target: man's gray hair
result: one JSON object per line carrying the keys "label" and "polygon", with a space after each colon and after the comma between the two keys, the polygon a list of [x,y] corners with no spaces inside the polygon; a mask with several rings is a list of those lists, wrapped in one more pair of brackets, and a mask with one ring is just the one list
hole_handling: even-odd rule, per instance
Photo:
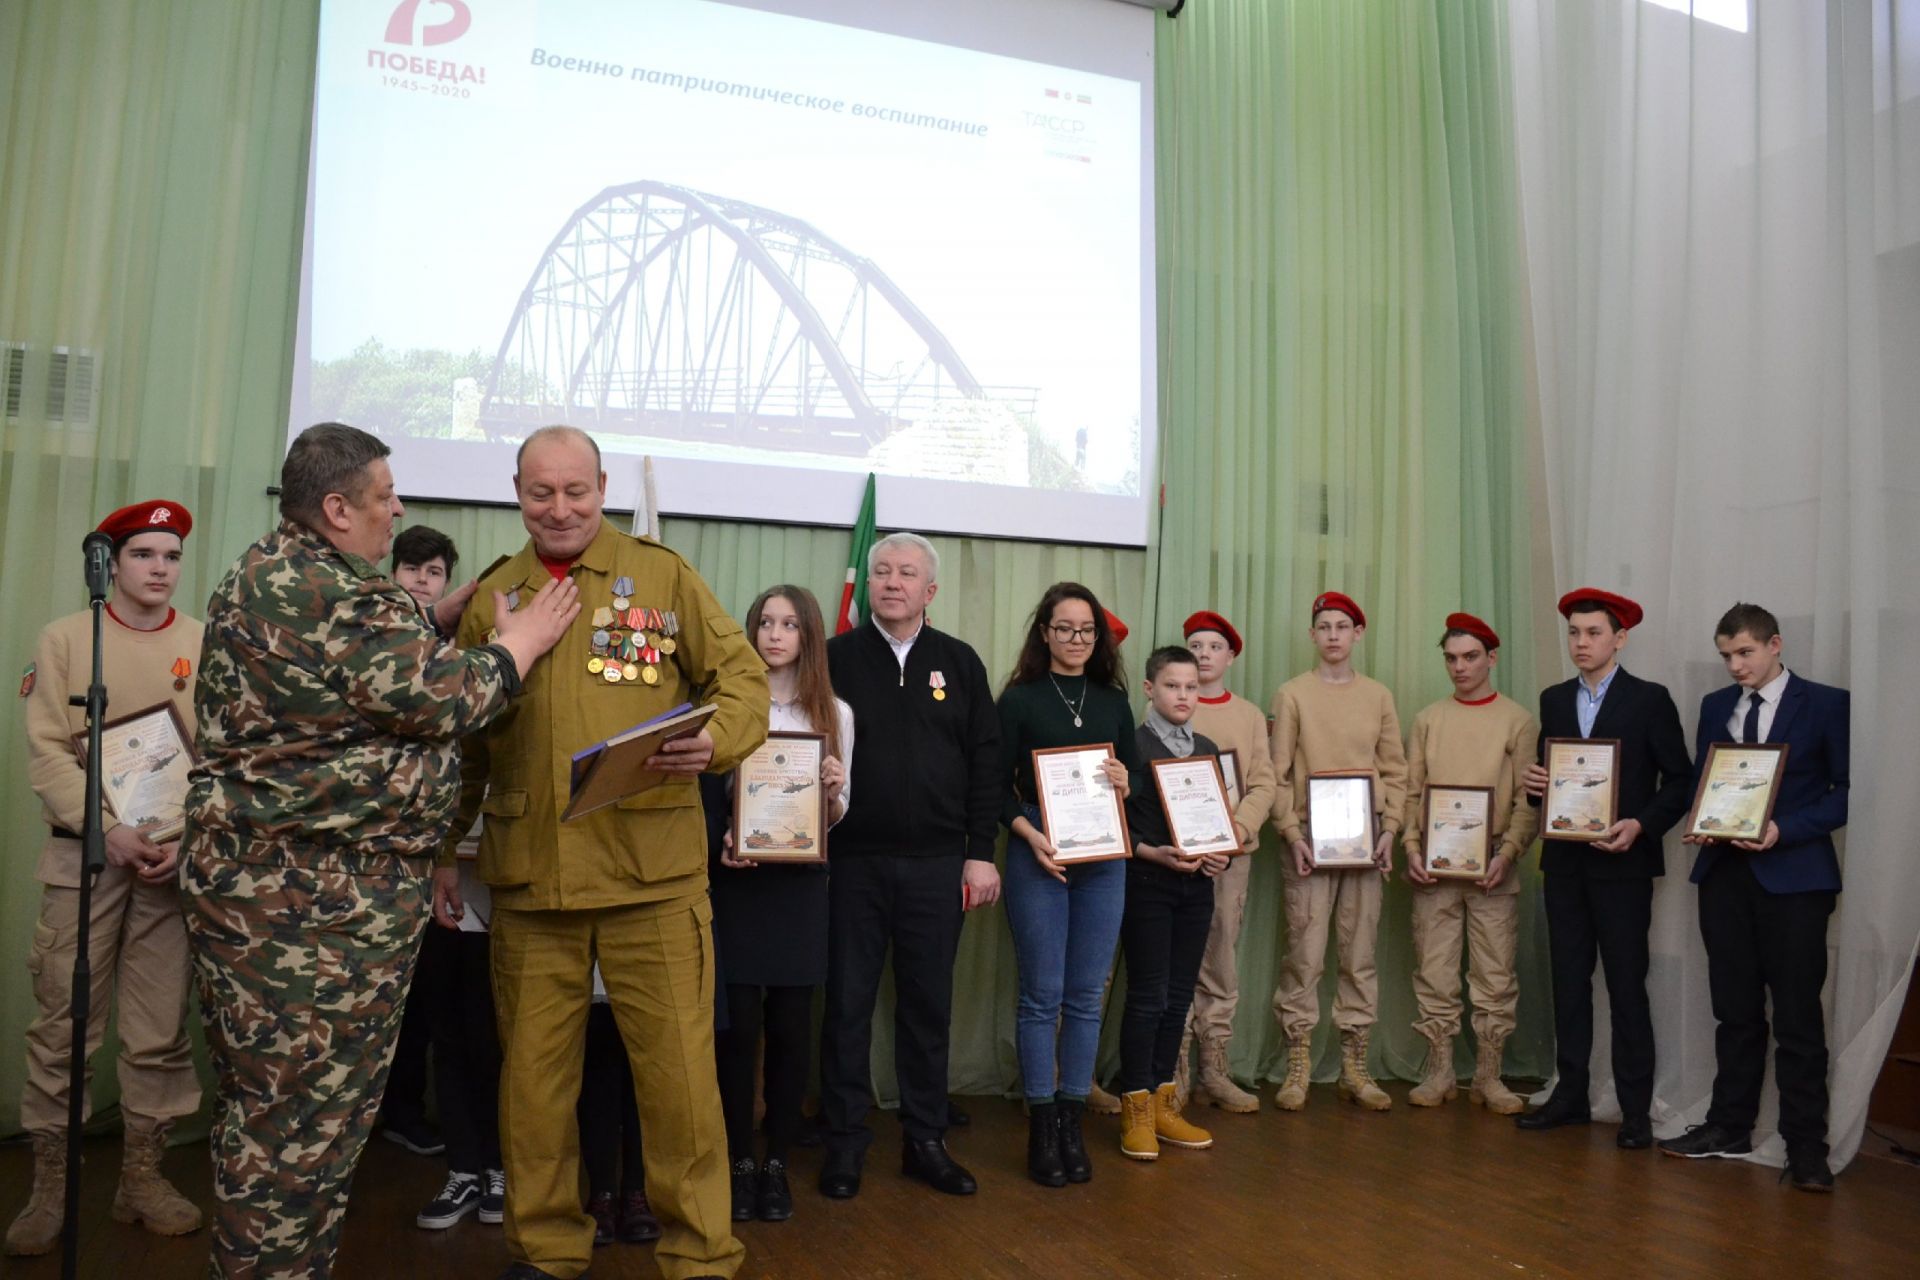
{"label": "man's gray hair", "polygon": [[389,456],[392,450],[375,435],[343,424],[327,422],[305,428],[290,446],[282,465],[279,507],[282,517],[319,532],[324,522],[323,501],[328,494],[339,493],[352,505],[359,505],[371,480],[367,470],[371,463]]}
{"label": "man's gray hair", "polygon": [[591,434],[580,428],[563,423],[539,427],[522,442],[516,454],[515,475],[519,475],[525,452],[536,443],[548,440],[568,440],[583,443],[590,449],[594,457],[596,473],[604,470],[600,448]]}
{"label": "man's gray hair", "polygon": [[919,534],[904,531],[890,534],[876,541],[869,550],[867,561],[868,576],[872,576],[879,554],[885,549],[913,548],[921,553],[929,568],[928,581],[938,582],[939,555],[931,542]]}

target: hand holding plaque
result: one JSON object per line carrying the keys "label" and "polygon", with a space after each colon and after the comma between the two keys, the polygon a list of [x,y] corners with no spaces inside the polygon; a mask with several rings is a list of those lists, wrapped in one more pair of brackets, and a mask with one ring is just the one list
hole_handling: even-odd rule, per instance
{"label": "hand holding plaque", "polygon": [[1035,749],[1033,756],[1035,786],[1045,837],[1054,847],[1053,863],[1065,865],[1131,857],[1132,844],[1120,796],[1109,775],[1108,764],[1115,759],[1110,745]]}
{"label": "hand holding plaque", "polygon": [[828,802],[823,778],[824,734],[775,731],[740,765],[734,779],[734,858],[755,863],[826,863],[826,842]]}
{"label": "hand holding plaque", "polygon": [[[101,725],[102,772],[101,796],[114,816],[156,845],[179,839],[184,830],[184,807],[188,774],[197,757],[175,703],[166,701]],[[87,736],[76,734],[75,741],[81,760],[86,758]]]}
{"label": "hand holding plaque", "polygon": [[1492,860],[1490,825],[1494,791],[1489,787],[1429,786],[1423,798],[1422,854],[1429,877],[1479,880],[1485,877]]}
{"label": "hand holding plaque", "polygon": [[1542,802],[1541,836],[1557,840],[1602,841],[1617,821],[1619,739],[1548,738],[1544,742],[1545,764],[1548,778]]}

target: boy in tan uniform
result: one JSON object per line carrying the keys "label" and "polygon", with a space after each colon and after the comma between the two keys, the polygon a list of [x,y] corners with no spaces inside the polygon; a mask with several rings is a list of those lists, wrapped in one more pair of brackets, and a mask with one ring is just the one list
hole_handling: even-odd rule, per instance
{"label": "boy in tan uniform", "polygon": [[[1518,861],[1526,855],[1538,827],[1538,812],[1529,802],[1523,783],[1525,768],[1535,759],[1539,726],[1520,704],[1490,688],[1500,640],[1491,627],[1473,615],[1455,612],[1447,618],[1441,645],[1454,694],[1421,710],[1413,721],[1408,744],[1409,780],[1404,830],[1408,880],[1413,884],[1412,927],[1416,966],[1412,976],[1419,1014],[1414,1026],[1430,1045],[1424,1077],[1408,1096],[1414,1106],[1437,1106],[1457,1096],[1453,1043],[1462,1017],[1460,963],[1463,928],[1468,950],[1468,984],[1474,1004],[1473,1025],[1478,1047],[1470,1098],[1496,1114],[1517,1114],[1524,1104],[1499,1078],[1503,1047],[1517,1020]],[[1438,786],[1492,787],[1488,826],[1492,856],[1483,877],[1473,881],[1433,876],[1426,865],[1423,805],[1429,780]]]}
{"label": "boy in tan uniform", "polygon": [[[1379,1000],[1375,958],[1383,879],[1390,869],[1392,844],[1405,806],[1406,764],[1397,715],[1387,687],[1353,670],[1351,653],[1365,632],[1366,617],[1356,602],[1340,592],[1325,592],[1312,603],[1311,634],[1320,657],[1316,669],[1284,683],[1272,701],[1275,724],[1272,748],[1277,782],[1273,821],[1293,853],[1283,860],[1289,947],[1274,998],[1274,1011],[1289,1042],[1286,1075],[1275,1101],[1285,1111],[1304,1107],[1310,1078],[1310,1039],[1319,1019],[1318,994],[1330,930],[1337,936],[1341,979],[1332,1012],[1343,1042],[1339,1095],[1369,1110],[1387,1111],[1392,1101],[1370,1076],[1366,1054]],[[1376,828],[1375,866],[1361,869],[1315,869],[1307,836],[1309,777],[1316,773],[1355,770],[1373,773]]]}
{"label": "boy in tan uniform", "polygon": [[[158,1173],[167,1131],[177,1118],[196,1112],[201,1098],[184,1023],[190,969],[175,873],[179,841],[158,842],[103,811],[107,860],[90,899],[92,983],[86,1053],[98,1051],[117,994],[124,1155],[112,1217],[169,1236],[201,1227],[203,1215]],[[70,997],[77,942],[86,774],[73,738],[86,730],[85,709],[69,705],[91,683],[91,613],[81,610],[47,625],[19,688],[26,705],[31,780],[50,830],[36,872],[45,889],[28,964],[38,1011],[27,1031],[27,1071],[21,1102],[21,1126],[32,1136],[35,1158],[31,1198],[6,1232],[7,1254],[48,1253],[58,1241],[63,1219],[71,1052]],[[112,597],[102,629],[102,664],[111,720],[169,701],[180,711],[190,741],[195,727],[191,680],[202,644],[202,623],[171,608],[191,516],[181,504],[154,500],[117,510],[98,526],[114,540]]]}
{"label": "boy in tan uniform", "polygon": [[[1222,614],[1200,610],[1182,624],[1186,642],[1199,667],[1200,692],[1192,721],[1195,730],[1238,758],[1240,797],[1233,818],[1247,856],[1257,848],[1259,828],[1272,811],[1275,781],[1267,720],[1256,704],[1225,689],[1224,677],[1244,647],[1241,635]],[[1214,879],[1215,909],[1193,999],[1191,1028],[1200,1045],[1199,1097],[1229,1112],[1250,1113],[1259,1109],[1258,1096],[1237,1086],[1228,1073],[1228,1049],[1239,992],[1236,951],[1245,913],[1252,857],[1239,855]],[[1183,1047],[1180,1063],[1184,1067],[1188,1056]]]}

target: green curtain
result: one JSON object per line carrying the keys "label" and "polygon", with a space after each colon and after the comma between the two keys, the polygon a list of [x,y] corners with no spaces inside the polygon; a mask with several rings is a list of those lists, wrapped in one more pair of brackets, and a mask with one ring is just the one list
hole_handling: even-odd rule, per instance
{"label": "green curtain", "polygon": [[[1009,668],[1024,620],[1047,583],[1083,580],[1135,629],[1127,649],[1134,666],[1195,607],[1221,608],[1251,639],[1230,684],[1264,706],[1278,682],[1310,665],[1305,603],[1325,585],[1357,594],[1373,619],[1360,664],[1394,688],[1404,718],[1448,689],[1434,647],[1444,613],[1461,606],[1491,617],[1506,639],[1499,684],[1530,702],[1535,685],[1529,427],[1504,36],[1498,3],[1209,0],[1158,26],[1157,120],[1164,506],[1145,552],[944,537],[935,623],[973,642],[996,677]],[[294,333],[317,6],[313,0],[25,0],[0,7],[0,339],[30,347],[21,412],[3,424],[0,664],[20,671],[45,620],[83,605],[77,544],[103,511],[162,493],[189,502],[198,518],[179,598],[191,611],[237,552],[270,523]],[[846,532],[669,518],[662,531],[737,611],[775,580],[807,584],[831,607],[845,569]],[[1003,918],[994,911],[969,920],[957,969],[953,1087],[964,1093],[1013,1089],[1013,954]],[[8,892],[0,906],[0,1042],[18,1045],[35,1003],[23,966],[38,905],[31,869],[43,834],[17,712],[0,740]],[[1271,835],[1255,866],[1234,1057],[1237,1070],[1270,1072],[1281,1050],[1267,1001],[1285,942]],[[1396,887],[1382,931],[1380,1040],[1389,1072],[1414,1074],[1406,899]],[[1521,1030],[1510,1046],[1509,1069],[1543,1076],[1551,1066],[1544,953],[1530,918],[1523,941]],[[513,511],[421,504],[407,518],[450,532],[474,569],[524,537]],[[47,417],[44,352],[59,345],[91,353],[98,385],[85,426]],[[13,1130],[24,1064],[0,1054],[0,1134]],[[876,1026],[876,1083],[892,1096],[891,1033],[884,1016]],[[101,1107],[115,1099],[110,1047],[96,1060]]]}

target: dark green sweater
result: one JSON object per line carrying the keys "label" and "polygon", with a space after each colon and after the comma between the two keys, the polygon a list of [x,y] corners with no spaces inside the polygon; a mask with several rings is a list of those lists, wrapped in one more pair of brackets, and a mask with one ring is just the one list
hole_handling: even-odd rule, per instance
{"label": "dark green sweater", "polygon": [[[1127,768],[1131,789],[1139,790],[1141,767],[1132,712],[1125,694],[1113,686],[1089,686],[1086,677],[1052,675],[1030,683],[1008,687],[997,702],[1001,728],[1001,776],[1010,782],[1005,791],[1001,819],[1009,827],[1025,804],[1036,803],[1032,750],[1056,747],[1111,745],[1117,759]],[[1081,708],[1082,727],[1075,728],[1070,704]]]}

